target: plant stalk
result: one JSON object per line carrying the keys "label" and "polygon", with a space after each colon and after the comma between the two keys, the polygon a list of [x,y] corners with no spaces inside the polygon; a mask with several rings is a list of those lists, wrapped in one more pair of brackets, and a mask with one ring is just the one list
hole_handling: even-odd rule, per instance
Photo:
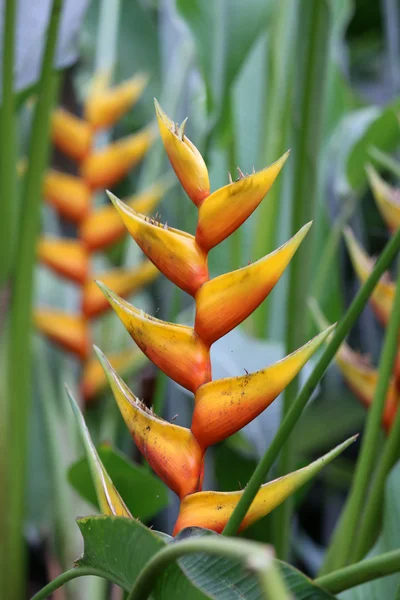
{"label": "plant stalk", "polygon": [[53,68],[53,62],[63,0],[54,0],[49,23],[39,86],[39,92],[33,120],[29,149],[29,162],[24,185],[15,269],[15,275],[13,283],[9,338],[8,386],[9,394],[8,442],[9,480],[6,489],[7,512],[1,517],[7,519],[7,535],[5,541],[8,561],[7,566],[3,564],[7,577],[5,597],[9,600],[19,600],[24,596],[25,576],[25,558],[23,532],[27,440],[31,385],[31,318],[33,287],[33,270],[35,262],[35,247],[39,221],[39,212],[41,201],[42,175],[47,162],[49,147],[50,113],[56,94],[58,77]]}
{"label": "plant stalk", "polygon": [[320,577],[315,580],[316,584],[330,592],[335,594],[372,580],[380,578],[400,571],[400,550],[395,550],[354,564],[335,571],[327,575]]}
{"label": "plant stalk", "polygon": [[47,600],[51,594],[68,582],[79,577],[92,576],[103,578],[116,584],[121,585],[119,581],[111,577],[109,573],[103,572],[102,570],[92,567],[74,567],[60,575],[43,588],[30,599],[33,600]]}
{"label": "plant stalk", "polygon": [[341,344],[367,304],[369,298],[381,276],[389,267],[400,247],[400,228],[388,242],[376,263],[372,272],[353,300],[345,315],[339,323],[332,338],[290,409],[284,418],[271,444],[259,462],[225,528],[222,534],[231,536],[236,534],[246,514],[260,487],[264,482],[270,469],[295,426],[308,401]]}
{"label": "plant stalk", "polygon": [[371,478],[377,460],[379,437],[387,393],[394,366],[400,327],[400,267],[399,265],[395,297],[391,314],[385,337],[379,368],[378,379],[372,404],[368,412],[365,432],[362,439],[360,452],[352,484],[347,501],[335,530],[332,541],[327,553],[327,557],[322,572],[326,573],[343,566],[350,562],[354,562],[355,540],[358,532],[358,528]]}

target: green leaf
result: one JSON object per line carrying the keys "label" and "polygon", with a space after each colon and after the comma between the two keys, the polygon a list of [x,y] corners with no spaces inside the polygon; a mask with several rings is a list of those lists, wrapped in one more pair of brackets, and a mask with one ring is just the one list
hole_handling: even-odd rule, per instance
{"label": "green leaf", "polygon": [[[221,600],[262,600],[264,597],[260,589],[255,574],[244,568],[239,561],[202,554],[184,556],[178,561],[184,573],[199,587],[212,597]],[[294,600],[332,600],[334,597],[320,588],[296,569],[285,563],[278,561],[279,567],[283,575],[286,586]],[[198,528],[189,528],[184,530],[176,537],[176,541],[192,537],[210,535],[218,535],[211,531]]]}
{"label": "green leaf", "polygon": [[[101,516],[79,519],[77,522],[84,539],[84,554],[77,562],[76,567],[94,567],[100,569],[127,591],[131,590],[140,572],[150,559],[166,545],[165,536],[161,536],[149,529],[138,521],[119,517],[108,517]],[[178,565],[172,563],[158,579],[152,595],[153,600],[206,600],[210,597],[199,591],[184,575]]]}
{"label": "green leaf", "polygon": [[[168,504],[168,496],[167,489],[162,482],[143,467],[134,464],[125,458],[123,454],[109,446],[104,444],[97,448],[99,456],[107,472],[133,516],[144,521],[154,516]],[[96,493],[90,471],[89,463],[85,457],[72,464],[68,471],[68,479],[76,491],[86,500],[98,508]]]}

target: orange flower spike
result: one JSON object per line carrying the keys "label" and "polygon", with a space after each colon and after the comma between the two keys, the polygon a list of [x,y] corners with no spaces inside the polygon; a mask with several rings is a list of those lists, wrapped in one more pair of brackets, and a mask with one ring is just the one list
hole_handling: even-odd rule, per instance
{"label": "orange flower spike", "polygon": [[[91,252],[105,248],[122,238],[126,233],[126,229],[118,213],[112,204],[101,208],[91,213],[82,223],[80,229],[80,237]],[[170,186],[162,182],[154,184],[142,192],[136,194],[125,200],[125,204],[139,213],[150,214],[158,205],[163,195]]]}
{"label": "orange flower spike", "polygon": [[45,175],[43,185],[43,194],[44,198],[50,205],[54,206],[62,217],[77,223],[86,217],[90,210],[91,194],[90,190],[86,185],[81,178],[70,175],[51,169]]}
{"label": "orange flower spike", "polygon": [[201,154],[191,141],[184,134],[186,119],[179,128],[164,112],[157,101],[158,100],[154,100],[158,124],[161,137],[170,162],[178,178],[186,193],[196,206],[200,206],[204,199],[208,197],[210,193],[210,185],[207,167]]}
{"label": "orange flower spike", "polygon": [[150,360],[172,379],[190,391],[195,392],[198,387],[211,379],[211,369],[208,348],[192,328],[163,321],[150,316],[120,298],[103,284],[98,282],[100,288],[133,339]]}
{"label": "orange flower spike", "polygon": [[[91,401],[107,387],[107,379],[100,363],[96,358],[90,358],[84,365],[81,387],[83,399],[87,403]],[[114,354],[109,354],[108,359],[113,368],[122,376],[123,376],[142,367],[147,361],[147,359],[138,347],[133,347]]]}
{"label": "orange flower spike", "polygon": [[34,322],[37,329],[64,348],[78,356],[81,360],[85,360],[88,356],[90,347],[90,339],[89,328],[86,320],[78,315],[72,315],[59,311],[51,309],[39,309],[34,312]]}
{"label": "orange flower spike", "polygon": [[89,261],[87,251],[80,241],[73,239],[67,239],[43,237],[39,240],[37,247],[38,258],[57,273],[80,284],[84,283],[87,277]]}
{"label": "orange flower spike", "polygon": [[198,223],[196,231],[196,241],[204,250],[209,250],[224,240],[238,228],[253,212],[261,202],[273,184],[289,155],[289,150],[272,165],[256,173],[245,176],[241,175],[239,179],[217,190],[209,196],[204,201],[199,208]]}
{"label": "orange flower spike", "polygon": [[110,127],[119,121],[123,116],[138,100],[147,84],[148,76],[139,74],[126,81],[110,89],[95,89],[90,93],[85,106],[85,117],[94,130],[103,129]]}
{"label": "orange flower spike", "polygon": [[[302,486],[318,474],[326,464],[328,464],[357,439],[357,435],[350,438],[320,458],[303,468],[265,484],[261,487],[241,524],[240,531],[245,529],[253,523],[268,514]],[[216,532],[221,533],[239,501],[243,491],[231,492],[220,492],[206,491],[193,494],[184,498],[181,504],[179,515],[173,532],[174,536],[187,527],[200,527],[210,529]]]}
{"label": "orange flower spike", "polygon": [[155,135],[153,127],[146,127],[137,133],[121,139],[107,146],[106,148],[93,152],[85,158],[81,166],[81,176],[89,187],[93,189],[99,189],[111,187],[122,179],[143,157],[153,142]]}
{"label": "orange flower spike", "polygon": [[208,278],[207,255],[197,244],[194,237],[187,233],[164,225],[135,211],[127,206],[111,193],[107,192],[128,231],[144,253],[169,280],[194,297],[198,289]]}
{"label": "orange flower spike", "polygon": [[100,509],[103,514],[131,518],[133,518],[129,510],[116,489],[99,456],[94,445],[82,414],[68,387],[66,389],[77,423],[82,442],[89,465]]}
{"label": "orange flower spike", "polygon": [[95,348],[96,352],[103,367],[123,418],[137,446],[152,468],[163,481],[181,498],[196,491],[201,489],[203,474],[203,457],[200,447],[190,430],[167,422],[158,417],[134,396],[127,386],[113,369],[101,351]]}
{"label": "orange flower spike", "polygon": [[397,230],[400,226],[400,191],[391,186],[385,182],[371,165],[367,165],[366,170],[367,176],[378,208],[389,229],[393,232]]}
{"label": "orange flower spike", "polygon": [[[101,274],[101,278],[107,285],[112,287],[116,292],[123,296],[129,295],[155,279],[159,273],[156,267],[149,261],[145,260],[138,266],[129,270],[121,268],[117,268]],[[93,318],[98,316],[105,312],[109,308],[109,304],[103,293],[99,289],[94,279],[88,279],[85,283],[83,288],[82,305],[83,314],[88,318]]]}
{"label": "orange flower spike", "polygon": [[[385,325],[388,323],[394,300],[395,292],[395,285],[391,280],[389,275],[385,274],[379,281],[371,295],[371,303],[380,321]],[[344,235],[347,246],[353,266],[361,283],[364,283],[373,269],[374,265],[374,260],[370,258],[358,243],[353,233],[350,228],[346,228]]]}
{"label": "orange flower spike", "polygon": [[53,112],[52,119],[52,138],[56,147],[68,156],[78,161],[82,161],[90,152],[92,141],[92,131],[90,125],[85,121],[79,118],[62,108],[58,108]]}
{"label": "orange flower spike", "polygon": [[315,337],[302,347],[280,361],[257,372],[243,376],[226,378],[212,381],[201,386],[196,392],[192,426],[193,433],[203,449],[223,440],[234,434],[251,421],[267,408],[299,372],[304,365],[315,352],[335,326],[332,326]]}
{"label": "orange flower spike", "polygon": [[210,345],[233,329],[254,311],[267,296],[276,284],[311,226],[311,222],[306,225],[292,238],[278,249],[254,263],[238,270],[217,277],[203,284],[196,295],[196,311],[195,330],[204,341]]}

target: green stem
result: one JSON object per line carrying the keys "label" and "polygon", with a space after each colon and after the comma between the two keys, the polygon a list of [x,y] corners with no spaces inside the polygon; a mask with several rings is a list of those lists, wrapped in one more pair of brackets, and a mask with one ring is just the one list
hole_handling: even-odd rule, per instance
{"label": "green stem", "polygon": [[[314,217],[318,172],[318,161],[324,105],[326,64],[328,55],[330,24],[330,8],[326,3],[319,0],[303,0],[300,6],[302,17],[299,21],[297,36],[300,50],[299,67],[296,74],[298,93],[297,101],[294,109],[299,120],[295,136],[294,161],[294,173],[292,185],[292,215],[291,228],[294,233]],[[307,335],[307,298],[311,280],[312,246],[310,241],[300,247],[289,269],[289,286],[287,299],[286,354],[290,353],[303,344]],[[279,558],[286,559],[289,551],[290,526],[294,503],[292,495],[277,510],[274,515],[274,546]],[[295,458],[294,438],[287,441],[282,451],[278,467],[278,476],[289,472],[293,469]],[[298,377],[285,389],[283,414],[287,415],[298,393]],[[318,104],[320,109],[316,113],[315,108]]]}
{"label": "green stem", "polygon": [[396,291],[388,327],[386,333],[379,368],[378,379],[372,404],[369,410],[364,434],[362,439],[360,452],[351,488],[346,504],[334,533],[332,542],[329,548],[323,569],[324,573],[344,566],[349,562],[353,562],[355,546],[354,541],[358,532],[358,526],[362,513],[373,470],[376,463],[378,452],[379,436],[388,388],[392,374],[397,349],[397,345],[400,326],[400,267],[399,265]]}
{"label": "green stem", "polygon": [[24,596],[23,589],[25,584],[24,569],[25,562],[23,532],[27,440],[31,385],[31,319],[36,238],[39,225],[39,212],[41,200],[42,175],[47,162],[49,144],[50,114],[56,93],[58,78],[53,69],[53,61],[57,38],[62,0],[54,0],[49,24],[40,80],[38,98],[33,121],[29,151],[29,164],[25,179],[24,191],[13,285],[10,324],[8,379],[9,399],[8,442],[9,480],[7,488],[7,514],[1,518],[7,518],[8,528],[6,541],[8,557],[7,576],[7,591],[5,597],[10,600],[19,599]]}
{"label": "green stem", "polygon": [[14,87],[15,32],[17,2],[13,0],[6,0],[4,14],[2,55],[3,59],[2,94],[0,114],[0,128],[2,144],[0,166],[0,189],[1,207],[0,230],[0,287],[4,284],[9,273],[12,261],[13,241],[13,236],[17,204],[17,184],[16,161],[17,152],[16,131],[16,119]]}
{"label": "green stem", "polygon": [[384,489],[387,476],[397,461],[400,457],[400,410],[397,410],[396,417],[390,431],[388,438],[386,442],[370,487],[370,489],[359,530],[359,534],[355,544],[354,555],[354,560],[361,560],[371,547],[375,540],[378,531],[383,508],[384,494]]}
{"label": "green stem", "polygon": [[100,577],[117,584],[117,585],[121,585],[117,579],[112,577],[109,573],[93,567],[75,567],[65,572],[56,578],[31,598],[31,600],[45,600],[55,591],[71,580],[81,577],[90,576]]}
{"label": "green stem", "polygon": [[[271,600],[287,600],[289,597],[283,586],[279,573],[273,561],[272,551],[265,545],[245,540],[235,541],[222,539],[215,536],[208,536],[204,538],[191,539],[171,544],[158,552],[147,564],[141,572],[127,600],[145,600],[151,592],[156,582],[157,578],[166,567],[177,559],[185,555],[201,553],[225,557],[230,559],[243,561],[248,569],[253,571],[260,577],[262,572],[262,584],[265,598]],[[272,581],[267,589],[266,577],[273,573]],[[271,596],[271,591],[279,592],[279,595]],[[274,584],[278,580],[279,584]]]}
{"label": "green stem", "polygon": [[335,594],[359,585],[400,571],[400,550],[395,550],[348,566],[316,579],[315,583],[328,591]]}
{"label": "green stem", "polygon": [[261,459],[248,483],[240,500],[232,514],[223,532],[224,535],[235,535],[260,487],[264,482],[269,471],[297,422],[310,397],[330,363],[344,339],[368,302],[369,298],[381,276],[389,267],[400,247],[400,228],[386,245],[367,280],[357,293],[346,313],[339,323],[331,340],[290,409],[284,418],[271,444]]}
{"label": "green stem", "polygon": [[389,171],[397,177],[400,178],[400,163],[389,155],[388,155],[377,148],[373,147],[369,149],[369,154],[380,166]]}

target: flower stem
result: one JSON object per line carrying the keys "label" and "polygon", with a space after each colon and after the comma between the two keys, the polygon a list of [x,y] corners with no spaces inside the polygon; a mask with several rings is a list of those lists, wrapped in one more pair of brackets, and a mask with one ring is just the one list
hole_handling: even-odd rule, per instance
{"label": "flower stem", "polygon": [[271,444],[258,464],[244,491],[223,532],[224,535],[235,535],[253,500],[279,453],[297,422],[310,397],[344,339],[366,305],[370,296],[381,276],[389,267],[400,247],[400,228],[386,245],[367,280],[357,293],[346,313],[339,323],[331,340],[290,409],[284,418]]}
{"label": "flower stem", "polygon": [[39,226],[39,211],[41,203],[42,175],[47,162],[49,145],[50,113],[56,94],[58,77],[53,68],[53,62],[62,4],[62,0],[54,0],[48,30],[40,80],[38,96],[32,127],[29,150],[29,162],[25,180],[15,267],[15,274],[13,282],[9,338],[8,384],[9,396],[8,439],[9,482],[5,489],[7,494],[7,512],[0,518],[7,518],[7,534],[6,538],[7,566],[3,565],[7,576],[5,597],[9,600],[19,599],[24,596],[23,589],[26,580],[23,573],[25,560],[24,553],[23,526],[25,495],[25,481],[28,423],[30,404],[31,382],[31,318],[36,238]]}
{"label": "flower stem", "polygon": [[330,592],[335,594],[359,585],[400,571],[400,550],[394,550],[365,560],[343,568],[318,578],[315,581],[316,584]]}
{"label": "flower stem", "polygon": [[323,569],[324,573],[329,572],[333,569],[339,568],[353,561],[355,549],[354,541],[357,535],[359,522],[362,514],[363,508],[373,469],[375,467],[378,451],[379,436],[385,403],[397,349],[397,344],[400,327],[400,266],[399,266],[395,296],[392,310],[384,342],[379,368],[378,379],[372,404],[368,414],[365,431],[363,436],[355,473],[349,495],[346,504],[334,533],[332,542],[329,548]]}
{"label": "flower stem", "polygon": [[61,587],[66,583],[76,578],[80,577],[91,576],[100,577],[108,580],[120,585],[119,581],[112,578],[110,574],[93,567],[74,567],[60,575],[43,588],[30,599],[33,600],[46,600],[53,592]]}
{"label": "flower stem", "polygon": [[263,593],[263,597],[267,600],[288,600],[288,596],[276,566],[273,561],[273,554],[269,547],[261,544],[244,540],[230,541],[214,536],[203,538],[191,539],[173,543],[161,550],[149,561],[140,574],[127,600],[144,600],[149,597],[159,575],[170,563],[185,555],[203,553],[242,561],[248,569],[256,573],[259,579]]}

